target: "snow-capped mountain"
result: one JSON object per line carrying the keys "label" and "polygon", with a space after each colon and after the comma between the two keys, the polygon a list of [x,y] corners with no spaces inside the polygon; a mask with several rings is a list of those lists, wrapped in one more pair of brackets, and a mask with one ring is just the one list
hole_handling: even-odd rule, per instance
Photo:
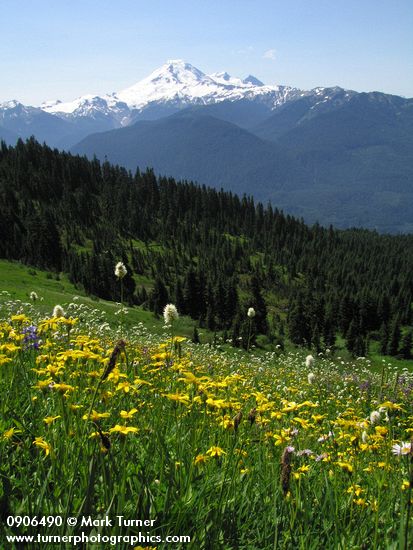
{"label": "snow-capped mountain", "polygon": [[115,94],[101,96],[86,95],[69,102],[54,101],[45,102],[41,105],[41,109],[47,112],[67,119],[83,117],[89,117],[93,118],[102,117],[112,117],[117,120],[121,120],[130,113],[127,105],[118,100]]}
{"label": "snow-capped mountain", "polygon": [[298,95],[300,91],[293,88],[281,86],[266,86],[251,76],[244,80],[230,76],[228,73],[224,72],[207,75],[190,64],[180,60],[171,60],[152,73],[146,78],[130,87],[117,93],[117,97],[128,105],[130,109],[142,110],[149,104],[155,102],[173,102],[182,106],[208,104],[226,101],[236,101],[242,99],[254,100],[258,99],[275,106],[285,101],[287,95],[291,96]]}
{"label": "snow-capped mountain", "polygon": [[35,135],[38,140],[53,144],[58,144],[60,140],[73,131],[72,124],[52,115],[37,107],[26,106],[17,101],[13,100],[0,104],[0,133],[3,137],[5,131],[10,132],[18,137],[25,138]]}
{"label": "snow-capped mountain", "polygon": [[[231,76],[226,72],[218,72],[208,75],[192,65],[182,60],[173,60],[167,62],[144,79],[123,90],[101,96],[88,94],[68,102],[56,101],[46,101],[38,107],[27,107],[15,101],[7,102],[0,105],[0,126],[14,132],[23,137],[33,134],[37,137],[46,136],[50,145],[64,147],[72,145],[90,133],[103,131],[127,126],[141,119],[153,120],[172,114],[184,108],[243,102],[269,113],[288,102],[306,96],[316,96],[318,102],[330,102],[328,89],[318,88],[312,91],[303,91],[289,86],[273,85],[266,85],[250,74],[246,79]],[[37,131],[37,124],[41,120],[42,132]],[[56,124],[59,130],[54,139],[53,132]]]}
{"label": "snow-capped mountain", "polygon": [[6,122],[7,120],[20,119],[21,123],[24,123],[24,121],[29,122],[33,119],[33,117],[43,111],[37,107],[26,106],[19,102],[15,100],[11,100],[0,104],[0,123]]}
{"label": "snow-capped mountain", "polygon": [[225,72],[220,72],[207,75],[192,65],[181,60],[173,60],[167,62],[144,79],[129,87],[116,93],[101,96],[86,95],[69,102],[56,101],[43,103],[41,107],[45,112],[67,119],[82,117],[95,117],[104,116],[112,119],[122,126],[126,126],[135,118],[137,113],[142,113],[149,107],[153,109],[154,105],[168,105],[177,109],[183,108],[191,105],[204,105],[227,101],[237,101],[243,99],[262,102],[272,109],[290,99],[297,97],[303,93],[299,90],[285,86],[267,86],[250,74],[245,80],[231,76]]}

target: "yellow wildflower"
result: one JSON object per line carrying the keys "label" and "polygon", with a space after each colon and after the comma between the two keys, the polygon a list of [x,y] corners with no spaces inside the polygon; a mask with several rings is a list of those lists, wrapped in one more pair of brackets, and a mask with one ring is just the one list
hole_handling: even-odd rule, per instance
{"label": "yellow wildflower", "polygon": [[363,506],[364,507],[368,506],[368,505],[365,499],[361,498],[357,498],[359,499],[353,499],[353,503],[359,506]]}
{"label": "yellow wildflower", "polygon": [[12,343],[8,343],[6,344],[0,345],[0,351],[4,351],[7,352],[12,353],[19,350],[20,348],[14,344]]}
{"label": "yellow wildflower", "polygon": [[17,322],[21,323],[26,322],[30,322],[30,319],[24,314],[17,314],[19,315],[15,315],[11,316],[11,321],[14,322],[14,321]]}
{"label": "yellow wildflower", "polygon": [[410,486],[410,482],[407,480],[403,480],[402,484],[401,485],[401,490],[403,491],[407,490]]}
{"label": "yellow wildflower", "polygon": [[36,389],[43,390],[49,387],[53,381],[51,378],[47,378],[49,379],[40,380],[35,384],[34,388]]}
{"label": "yellow wildflower", "polygon": [[311,416],[312,420],[316,423],[321,423],[321,421],[327,416],[326,414],[320,415],[321,414],[316,414]]}
{"label": "yellow wildflower", "polygon": [[7,430],[3,433],[2,438],[4,440],[8,440],[12,439],[13,436],[18,433],[22,433],[20,432],[22,431],[17,429],[13,427],[8,430]]}
{"label": "yellow wildflower", "polygon": [[270,416],[275,419],[277,420],[281,420],[284,415],[281,411],[273,411],[275,412],[271,412]]}
{"label": "yellow wildflower", "polygon": [[281,434],[274,434],[273,437],[275,441],[275,445],[278,446],[283,445],[288,442],[291,439],[290,432],[287,430],[282,429],[280,433]]}
{"label": "yellow wildflower", "polygon": [[178,378],[178,381],[182,381],[186,383],[187,384],[192,384],[197,385],[201,384],[205,381],[209,380],[208,376],[204,376],[197,378],[193,373],[189,372],[184,372],[183,374],[184,378]]}
{"label": "yellow wildflower", "polygon": [[194,464],[197,465],[201,465],[205,463],[208,459],[209,458],[207,455],[203,454],[198,454],[194,460]]}
{"label": "yellow wildflower", "polygon": [[353,484],[348,488],[346,492],[349,493],[353,494],[358,497],[359,496],[365,491],[357,484]]}
{"label": "yellow wildflower", "polygon": [[129,427],[120,425],[116,425],[108,431],[111,433],[121,433],[122,435],[126,435],[130,433],[136,433],[138,432],[138,428],[134,427]]}
{"label": "yellow wildflower", "polygon": [[404,410],[400,404],[394,403],[390,401],[385,401],[384,403],[380,404],[378,408],[385,408],[389,410],[399,410],[403,411]]}
{"label": "yellow wildflower", "polygon": [[138,411],[138,409],[134,408],[133,408],[129,411],[121,410],[120,413],[121,418],[126,419],[131,419],[135,413],[136,414]]}
{"label": "yellow wildflower", "polygon": [[301,427],[302,428],[306,430],[307,429],[312,425],[306,420],[299,417],[294,417],[293,420],[294,422],[298,423]]}
{"label": "yellow wildflower", "polygon": [[54,384],[53,385],[53,389],[62,393],[71,392],[69,391],[73,391],[76,389],[74,387],[68,384],[62,383],[56,383]]}
{"label": "yellow wildflower", "polygon": [[217,457],[217,458],[227,453],[221,448],[217,446],[213,446],[205,453],[211,457]]}
{"label": "yellow wildflower", "polygon": [[44,451],[47,457],[48,456],[52,450],[50,444],[45,441],[44,438],[40,437],[36,437],[34,441],[33,442],[34,445],[44,450]]}
{"label": "yellow wildflower", "polygon": [[120,391],[123,390],[125,394],[126,393],[129,393],[131,387],[129,382],[125,381],[126,382],[121,382],[117,385],[116,390],[116,391]]}
{"label": "yellow wildflower", "polygon": [[164,394],[164,396],[173,401],[179,402],[185,405],[189,405],[190,401],[189,395],[185,395],[177,393],[171,394],[173,393],[168,393],[170,394]]}
{"label": "yellow wildflower", "polygon": [[348,462],[339,461],[334,464],[336,464],[342,468],[343,470],[348,472],[351,473],[353,472],[353,465]]}
{"label": "yellow wildflower", "polygon": [[53,416],[49,416],[44,418],[43,420],[47,425],[51,425],[54,421],[62,417],[59,415],[54,417]]}
{"label": "yellow wildflower", "polygon": [[99,413],[95,410],[92,410],[92,411],[89,416],[87,414],[83,415],[82,419],[84,420],[88,420],[89,419],[93,422],[97,422],[102,418],[108,418],[110,415],[110,413]]}

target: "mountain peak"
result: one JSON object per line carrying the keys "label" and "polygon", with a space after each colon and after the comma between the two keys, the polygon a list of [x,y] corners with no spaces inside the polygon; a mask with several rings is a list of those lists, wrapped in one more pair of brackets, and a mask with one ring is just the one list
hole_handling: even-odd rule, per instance
{"label": "mountain peak", "polygon": [[0,108],[3,109],[13,109],[17,107],[23,107],[23,106],[19,101],[15,100],[10,100],[0,104]]}
{"label": "mountain peak", "polygon": [[115,93],[99,96],[87,94],[72,101],[47,101],[41,105],[41,109],[50,114],[55,114],[61,118],[80,117],[94,118],[104,116],[111,120],[115,119],[117,124],[126,125],[138,115],[132,111],[142,112],[144,110],[166,106],[170,110],[175,111],[190,105],[204,105],[228,101],[236,101],[243,99],[254,101],[258,100],[268,105],[271,109],[284,102],[288,96],[296,94],[296,90],[286,87],[266,86],[254,76],[250,75],[245,79],[231,76],[228,72],[218,72],[208,75],[183,59],[169,59],[145,78],[127,88]]}
{"label": "mountain peak", "polygon": [[260,86],[258,87],[264,86],[264,83],[252,75],[250,75],[244,79],[243,82],[245,84],[251,84],[255,86]]}
{"label": "mountain peak", "polygon": [[212,79],[213,78],[219,80],[230,81],[231,79],[231,77],[228,72],[217,72],[210,75]]}
{"label": "mountain peak", "polygon": [[168,61],[158,69],[153,72],[148,78],[149,80],[151,76],[156,74],[157,77],[169,75],[177,81],[186,80],[190,77],[191,81],[194,77],[197,80],[202,80],[205,76],[205,74],[194,66],[180,59],[170,60]]}
{"label": "mountain peak", "polygon": [[191,64],[181,59],[170,59],[172,60],[167,60],[166,63],[161,66],[161,68],[176,69],[194,71],[192,70],[198,71],[198,69]]}

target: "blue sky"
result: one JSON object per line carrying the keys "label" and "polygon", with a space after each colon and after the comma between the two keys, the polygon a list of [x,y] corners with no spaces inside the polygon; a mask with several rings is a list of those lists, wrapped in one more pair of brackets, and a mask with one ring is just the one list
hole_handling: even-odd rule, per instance
{"label": "blue sky", "polygon": [[120,90],[136,82],[169,59],[184,59],[207,73],[224,70],[235,76],[255,75],[266,83],[286,84],[306,89],[321,86],[337,85],[359,91],[377,90],[413,98],[413,0],[283,0],[56,0],[1,0],[0,53],[0,100],[17,99],[27,104],[37,104],[48,99],[69,100],[86,93],[96,94]]}

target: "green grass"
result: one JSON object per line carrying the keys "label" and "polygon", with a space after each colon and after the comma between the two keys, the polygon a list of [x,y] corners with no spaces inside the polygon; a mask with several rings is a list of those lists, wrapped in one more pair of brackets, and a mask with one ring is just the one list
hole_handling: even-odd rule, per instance
{"label": "green grass", "polygon": [[[0,260],[0,291],[6,291],[13,301],[30,302],[30,294],[33,290],[40,297],[36,304],[36,308],[45,315],[51,314],[55,304],[65,306],[73,302],[73,297],[78,297],[76,302],[98,310],[102,312],[102,322],[106,321],[113,326],[119,323],[119,318],[115,314],[119,309],[119,305],[113,302],[87,296],[72,284],[64,274],[56,275],[15,262]],[[146,328],[155,334],[165,334],[163,318],[156,318],[153,313],[138,307],[127,307],[127,313],[124,317],[124,323],[127,328],[143,323]],[[194,321],[187,317],[181,317],[178,322],[179,331],[186,337],[192,336]],[[207,331],[203,331],[205,339],[209,339],[212,335]],[[2,301],[8,298],[3,296]]]}
{"label": "green grass", "polygon": [[150,243],[145,243],[144,241],[137,239],[133,239],[131,240],[133,248],[139,250],[143,251],[147,251],[149,250],[153,252],[157,252],[161,253],[165,251],[165,247],[155,241],[149,242]]}

